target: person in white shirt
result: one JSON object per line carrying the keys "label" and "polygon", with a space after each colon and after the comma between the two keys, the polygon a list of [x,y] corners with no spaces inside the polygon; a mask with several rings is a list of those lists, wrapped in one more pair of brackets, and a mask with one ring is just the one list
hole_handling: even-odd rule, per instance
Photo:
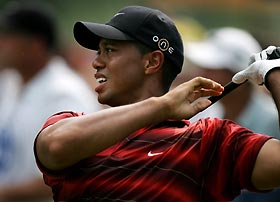
{"label": "person in white shirt", "polygon": [[40,201],[51,199],[51,192],[48,187],[44,184],[42,177],[36,165],[33,153],[33,142],[44,121],[50,116],[59,111],[71,110],[80,111],[87,113],[98,111],[103,107],[97,102],[96,96],[85,80],[68,66],[64,59],[56,54],[56,49],[58,44],[55,14],[47,4],[40,5],[35,2],[26,3],[8,4],[1,13],[0,18],[0,68],[11,67],[19,73],[21,83],[17,84],[11,80],[7,81],[1,80],[4,83],[12,82],[14,90],[1,91],[0,112],[2,114],[0,126],[0,199],[1,202],[20,200],[31,201]]}

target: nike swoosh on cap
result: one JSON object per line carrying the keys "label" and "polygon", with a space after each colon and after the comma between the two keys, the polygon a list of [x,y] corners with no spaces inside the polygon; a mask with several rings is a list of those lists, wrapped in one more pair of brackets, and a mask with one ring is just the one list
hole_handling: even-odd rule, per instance
{"label": "nike swoosh on cap", "polygon": [[113,16],[115,17],[119,15],[124,15],[126,13],[117,13]]}

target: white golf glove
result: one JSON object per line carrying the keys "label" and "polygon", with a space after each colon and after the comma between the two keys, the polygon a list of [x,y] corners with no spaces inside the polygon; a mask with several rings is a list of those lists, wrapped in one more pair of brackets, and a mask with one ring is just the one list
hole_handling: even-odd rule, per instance
{"label": "white golf glove", "polygon": [[249,66],[245,69],[237,73],[233,76],[232,81],[235,83],[240,84],[246,81],[246,80],[250,80],[260,85],[264,84],[266,75],[269,71],[277,67],[280,67],[280,55],[277,49],[277,47],[273,46],[269,46],[269,47],[259,53],[255,54],[253,54],[250,58]]}

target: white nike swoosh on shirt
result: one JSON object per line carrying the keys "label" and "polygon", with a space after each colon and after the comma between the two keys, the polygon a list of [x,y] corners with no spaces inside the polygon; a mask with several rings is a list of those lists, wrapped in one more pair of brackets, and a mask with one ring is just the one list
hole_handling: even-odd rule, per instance
{"label": "white nike swoosh on shirt", "polygon": [[148,156],[152,157],[153,156],[161,155],[163,152],[158,152],[154,153],[153,154],[151,150],[148,154]]}

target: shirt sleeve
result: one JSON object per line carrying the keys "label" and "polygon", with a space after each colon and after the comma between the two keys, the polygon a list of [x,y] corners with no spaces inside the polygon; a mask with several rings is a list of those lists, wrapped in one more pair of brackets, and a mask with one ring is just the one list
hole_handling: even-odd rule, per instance
{"label": "shirt sleeve", "polygon": [[[211,144],[212,149],[214,145],[211,164],[209,168],[208,185],[209,190],[211,190],[214,195],[218,192],[230,198],[239,194],[242,189],[247,189],[251,191],[259,191],[253,185],[251,181],[252,172],[258,155],[260,150],[265,143],[267,141],[273,137],[270,136],[256,133],[229,120],[212,119],[207,122],[206,133],[204,133],[207,138],[204,144]],[[210,146],[204,148],[210,148]],[[216,186],[212,185],[216,184]]]}
{"label": "shirt sleeve", "polygon": [[235,156],[233,156],[233,159],[235,164],[234,168],[232,182],[237,181],[237,184],[241,186],[239,187],[245,188],[251,191],[259,191],[253,186],[251,178],[257,157],[262,147],[267,141],[268,140],[272,138],[271,136],[261,135],[263,134],[242,133],[244,134],[240,134],[240,135],[236,141],[235,146]]}
{"label": "shirt sleeve", "polygon": [[56,171],[54,172],[44,167],[41,163],[37,155],[36,147],[36,143],[39,135],[40,135],[42,130],[43,130],[49,126],[54,124],[59,121],[67,118],[76,117],[84,115],[84,113],[80,113],[69,111],[63,111],[65,112],[60,112],[55,114],[48,118],[37,135],[36,139],[35,137],[34,145],[33,150],[34,148],[34,153],[37,165],[40,170],[43,174],[58,176],[63,173],[66,173],[65,170],[60,171]]}

